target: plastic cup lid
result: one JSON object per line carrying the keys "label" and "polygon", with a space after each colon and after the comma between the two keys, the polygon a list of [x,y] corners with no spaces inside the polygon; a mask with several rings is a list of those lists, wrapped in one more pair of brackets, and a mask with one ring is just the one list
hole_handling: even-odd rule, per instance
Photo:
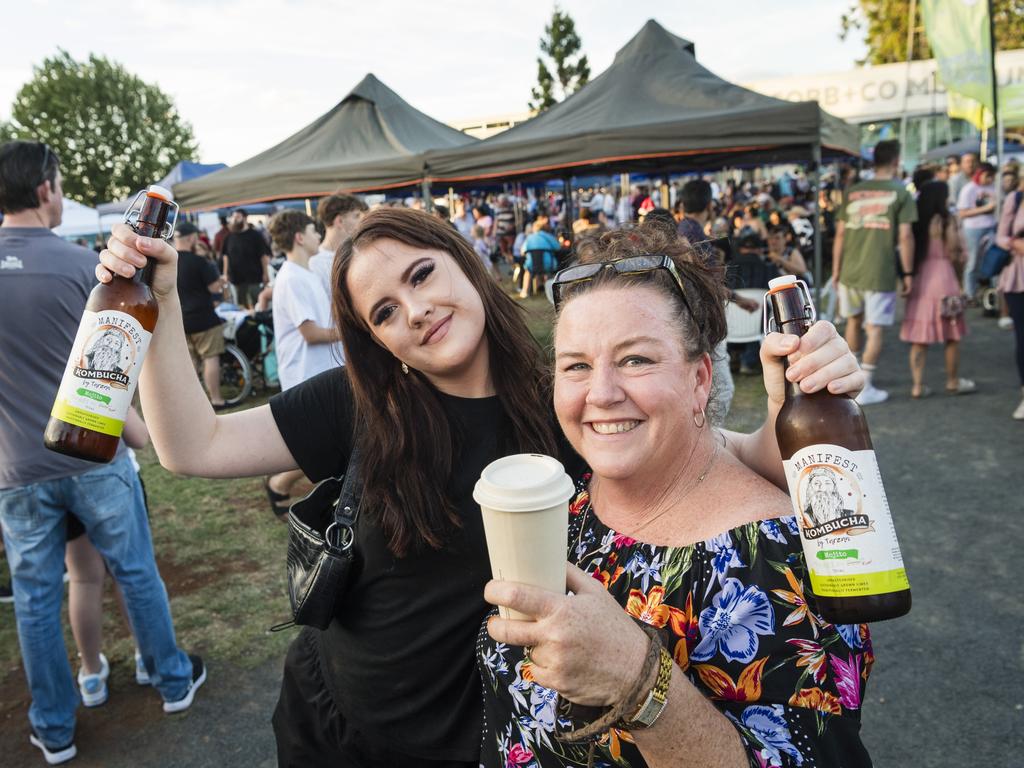
{"label": "plastic cup lid", "polygon": [[501,458],[489,464],[483,471],[474,489],[473,498],[478,504],[493,509],[512,512],[529,512],[542,510],[564,503],[574,495],[575,488],[560,462],[548,456],[537,454],[518,454]]}
{"label": "plastic cup lid", "polygon": [[147,187],[147,195],[155,196],[170,202],[174,200],[173,195],[171,191],[159,185],[154,184]]}
{"label": "plastic cup lid", "polygon": [[787,288],[796,286],[799,280],[799,278],[795,275],[787,275],[775,278],[769,281],[768,286],[770,292],[773,292]]}

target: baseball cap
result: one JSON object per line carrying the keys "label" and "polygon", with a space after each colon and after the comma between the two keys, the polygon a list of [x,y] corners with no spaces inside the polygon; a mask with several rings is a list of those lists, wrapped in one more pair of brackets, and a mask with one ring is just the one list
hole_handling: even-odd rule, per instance
{"label": "baseball cap", "polygon": [[176,235],[183,237],[198,233],[200,232],[199,228],[192,223],[186,220],[182,220],[177,223],[175,230]]}
{"label": "baseball cap", "polygon": [[742,248],[758,249],[763,247],[764,243],[757,231],[750,227],[743,227],[737,237],[736,242],[737,247]]}

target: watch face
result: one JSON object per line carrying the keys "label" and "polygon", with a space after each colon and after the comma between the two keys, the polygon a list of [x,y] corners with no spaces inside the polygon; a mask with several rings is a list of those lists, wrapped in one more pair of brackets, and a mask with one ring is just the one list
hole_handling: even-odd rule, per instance
{"label": "watch face", "polygon": [[634,728],[644,728],[652,726],[657,720],[666,706],[669,686],[674,662],[666,650],[663,647],[660,651],[658,674],[653,688],[649,693],[637,713],[628,721],[627,726]]}

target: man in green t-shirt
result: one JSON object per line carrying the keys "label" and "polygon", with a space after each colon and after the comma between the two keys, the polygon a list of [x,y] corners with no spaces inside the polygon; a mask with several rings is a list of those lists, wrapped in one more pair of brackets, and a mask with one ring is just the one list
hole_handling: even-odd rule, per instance
{"label": "man in green t-shirt", "polygon": [[846,191],[838,217],[833,253],[833,270],[832,281],[838,295],[840,312],[847,321],[846,338],[851,350],[860,352],[862,326],[866,336],[861,367],[869,379],[856,401],[862,405],[881,403],[888,398],[888,392],[874,387],[872,379],[881,353],[884,327],[894,324],[897,284],[901,296],[907,296],[911,290],[914,253],[913,224],[917,219],[916,202],[898,179],[900,144],[895,140],[879,142],[874,149],[874,179],[856,183]]}

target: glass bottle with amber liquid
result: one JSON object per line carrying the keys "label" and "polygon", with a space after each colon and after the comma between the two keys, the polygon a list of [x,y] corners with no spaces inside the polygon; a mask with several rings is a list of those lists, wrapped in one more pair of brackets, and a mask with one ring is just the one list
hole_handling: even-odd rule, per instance
{"label": "glass bottle with amber liquid", "polygon": [[[899,617],[911,609],[911,593],[864,413],[852,398],[822,390],[808,395],[795,383],[787,383],[785,402],[776,420],[776,431],[795,514],[799,525],[808,575],[820,615],[833,624],[855,624]],[[771,280],[765,300],[765,330],[803,336],[817,318],[806,284],[791,275]]]}
{"label": "glass bottle with amber liquid", "polygon": [[[147,265],[131,278],[115,275],[109,283],[99,283],[90,294],[44,434],[44,444],[51,450],[78,458],[102,463],[109,462],[115,455],[137,384],[139,374],[158,316],[158,305],[150,289],[154,262],[147,259]],[[140,236],[168,239],[173,231],[178,209],[167,189],[153,185],[137,196],[125,215],[125,220]]]}

